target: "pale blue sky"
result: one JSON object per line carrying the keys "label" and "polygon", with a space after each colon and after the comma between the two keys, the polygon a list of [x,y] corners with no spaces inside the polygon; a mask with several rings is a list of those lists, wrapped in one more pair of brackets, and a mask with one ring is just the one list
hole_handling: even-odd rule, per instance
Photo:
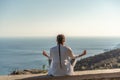
{"label": "pale blue sky", "polygon": [[33,37],[31,36],[40,37],[55,36],[60,33],[62,33],[68,36],[74,36],[72,37],[80,36],[78,37],[85,36],[83,37],[106,36],[116,36],[120,37],[120,0],[0,0],[0,37]]}

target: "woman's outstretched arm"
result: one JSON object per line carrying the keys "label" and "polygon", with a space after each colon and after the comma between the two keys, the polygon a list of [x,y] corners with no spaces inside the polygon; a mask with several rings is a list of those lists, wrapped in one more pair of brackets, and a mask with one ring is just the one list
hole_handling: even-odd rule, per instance
{"label": "woman's outstretched arm", "polygon": [[84,49],[83,53],[77,56],[74,57],[77,58],[84,56],[85,54],[86,56],[87,51],[85,50]]}
{"label": "woman's outstretched arm", "polygon": [[50,57],[47,53],[47,52],[43,50],[43,53],[42,54],[49,59],[50,59]]}

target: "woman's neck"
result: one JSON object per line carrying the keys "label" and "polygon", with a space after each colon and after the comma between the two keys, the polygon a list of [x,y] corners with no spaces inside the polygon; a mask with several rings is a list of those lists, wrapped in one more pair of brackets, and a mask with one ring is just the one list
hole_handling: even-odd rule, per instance
{"label": "woman's neck", "polygon": [[[60,43],[60,45],[64,45],[64,43]],[[59,46],[59,43],[58,44]]]}

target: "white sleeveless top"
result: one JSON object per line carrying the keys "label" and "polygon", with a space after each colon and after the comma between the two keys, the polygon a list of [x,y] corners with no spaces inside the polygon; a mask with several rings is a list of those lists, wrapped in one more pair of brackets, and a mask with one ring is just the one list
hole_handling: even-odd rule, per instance
{"label": "white sleeveless top", "polygon": [[73,67],[70,62],[71,61],[69,60],[74,58],[74,56],[72,52],[71,48],[68,47],[64,45],[60,45],[61,58],[61,62],[62,68],[60,66],[59,54],[59,50],[58,45],[50,49],[50,57],[52,61],[48,72],[48,75],[58,76],[73,75],[74,71],[73,72]]}

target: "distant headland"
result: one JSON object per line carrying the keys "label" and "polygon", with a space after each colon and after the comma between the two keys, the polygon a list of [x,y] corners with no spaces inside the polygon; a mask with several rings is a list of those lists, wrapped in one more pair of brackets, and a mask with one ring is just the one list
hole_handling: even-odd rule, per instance
{"label": "distant headland", "polygon": [[112,50],[111,50],[97,55],[88,57],[80,60],[79,61],[78,60],[74,69],[75,71],[84,70],[90,70],[103,69],[107,69],[120,68],[120,48]]}

